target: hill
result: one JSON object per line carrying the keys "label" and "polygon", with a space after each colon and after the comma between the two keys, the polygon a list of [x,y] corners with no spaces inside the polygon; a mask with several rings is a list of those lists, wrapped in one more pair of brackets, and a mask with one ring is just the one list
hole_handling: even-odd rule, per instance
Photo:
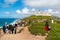
{"label": "hill", "polygon": [[[57,22],[58,18],[56,21],[55,19],[53,25],[51,22],[52,21],[50,20],[55,18],[52,16],[33,16],[35,15],[22,19],[24,20],[28,23],[26,25],[31,27],[28,28],[31,34],[36,35],[42,35],[43,36],[47,34],[45,33],[48,33],[48,35],[46,39],[47,40],[60,40],[60,34],[59,36],[60,32],[60,26],[59,28],[60,24],[58,23]],[[51,28],[51,29],[49,33],[47,32],[44,31],[45,22],[47,19],[49,24]]]}

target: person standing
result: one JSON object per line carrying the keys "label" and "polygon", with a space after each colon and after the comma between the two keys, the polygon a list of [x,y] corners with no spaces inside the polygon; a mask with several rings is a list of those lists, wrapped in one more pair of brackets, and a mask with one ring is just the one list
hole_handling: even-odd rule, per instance
{"label": "person standing", "polygon": [[13,25],[9,25],[9,28],[8,28],[12,33],[13,35],[14,27]]}
{"label": "person standing", "polygon": [[12,24],[11,27],[12,35],[14,32],[14,26]]}
{"label": "person standing", "polygon": [[17,27],[18,25],[16,23],[14,28],[15,30],[15,35],[16,33]]}
{"label": "person standing", "polygon": [[6,33],[6,28],[4,24],[3,28],[3,32]]}
{"label": "person standing", "polygon": [[7,23],[6,21],[5,24],[3,27],[3,32],[6,33],[6,29]]}
{"label": "person standing", "polygon": [[44,31],[48,31],[49,29],[48,19],[47,21],[46,19],[45,28],[44,26]]}

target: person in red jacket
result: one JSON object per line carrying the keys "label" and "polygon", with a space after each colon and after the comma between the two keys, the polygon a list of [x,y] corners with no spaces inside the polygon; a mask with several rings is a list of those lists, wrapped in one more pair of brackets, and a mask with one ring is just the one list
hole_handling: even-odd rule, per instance
{"label": "person in red jacket", "polygon": [[48,21],[47,19],[44,27],[44,31],[48,31],[49,30],[49,26]]}

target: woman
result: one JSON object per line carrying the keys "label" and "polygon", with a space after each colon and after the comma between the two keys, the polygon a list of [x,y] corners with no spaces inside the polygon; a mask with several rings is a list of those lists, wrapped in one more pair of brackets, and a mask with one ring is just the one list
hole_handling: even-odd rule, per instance
{"label": "woman", "polygon": [[44,30],[47,31],[49,30],[49,26],[48,21],[47,19],[45,25]]}

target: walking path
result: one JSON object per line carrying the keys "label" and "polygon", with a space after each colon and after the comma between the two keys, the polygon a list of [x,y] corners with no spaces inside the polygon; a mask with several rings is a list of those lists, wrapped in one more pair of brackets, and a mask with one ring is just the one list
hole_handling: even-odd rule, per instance
{"label": "walking path", "polygon": [[45,40],[46,36],[36,36],[29,33],[31,32],[29,32],[27,27],[24,27],[24,28],[21,33],[15,34],[4,34],[0,39],[1,40]]}

